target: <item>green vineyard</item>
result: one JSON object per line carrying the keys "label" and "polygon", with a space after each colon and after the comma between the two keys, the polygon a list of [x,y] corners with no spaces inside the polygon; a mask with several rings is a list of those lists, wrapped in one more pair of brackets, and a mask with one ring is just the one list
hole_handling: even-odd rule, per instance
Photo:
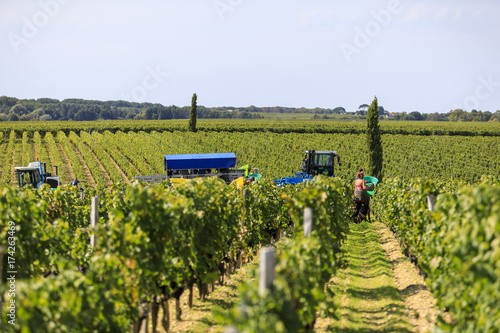
{"label": "green vineyard", "polygon": [[[0,136],[0,183],[15,185],[13,167],[24,166],[37,159],[47,163],[48,170],[54,173],[57,165],[63,183],[69,183],[76,177],[91,187],[130,183],[135,176],[163,174],[163,155],[169,154],[212,153],[235,152],[240,166],[248,164],[259,169],[266,178],[273,179],[292,175],[298,169],[305,150],[309,149],[338,151],[342,160],[342,166],[337,171],[337,175],[343,178],[352,178],[358,167],[367,165],[368,157],[364,133],[320,133],[300,133],[276,133],[267,131],[262,127],[260,131],[234,132],[212,130],[195,133],[155,129],[124,132],[120,130],[110,131],[83,127],[78,131],[70,126],[60,130],[54,125],[51,132],[11,130]],[[385,156],[384,163],[384,175],[388,177],[414,178],[424,175],[431,178],[459,179],[471,182],[478,181],[482,175],[499,175],[500,171],[500,139],[495,136],[469,136],[394,134],[385,134],[383,142]],[[336,126],[345,130],[354,127],[347,123],[345,127]],[[490,126],[487,130],[492,132],[499,126]],[[290,128],[294,130],[301,128],[295,125]],[[231,126],[238,128],[237,122]]]}
{"label": "green vineyard", "polygon": [[[397,260],[389,260],[382,234],[386,231],[412,264],[411,269],[425,277],[414,292],[425,289],[435,297],[436,317],[428,320],[434,332],[500,332],[500,127],[496,124],[381,123],[385,176],[374,192],[371,222],[351,223],[355,172],[369,163],[363,123],[200,121],[197,133],[186,132],[186,122],[149,122],[43,123],[31,128],[29,124],[2,124],[0,128],[0,243],[2,247],[0,297],[2,311],[1,332],[122,332],[157,331],[222,332],[229,327],[240,332],[424,332],[418,323],[425,316],[405,305],[405,291],[394,286]],[[238,165],[258,168],[263,179],[240,188],[215,179],[196,179],[177,186],[144,184],[133,180],[138,175],[164,175],[164,154],[235,153]],[[338,151],[341,161],[334,178],[319,176],[311,181],[289,186],[275,187],[273,180],[295,174],[307,149]],[[38,189],[18,188],[13,168],[38,160],[47,163],[47,170],[54,174],[57,168],[62,184],[55,192],[45,185]],[[276,250],[273,287],[262,290],[256,269],[248,273],[244,282],[233,285],[232,275],[259,261],[259,254],[269,247]],[[239,290],[237,297],[216,304],[217,289],[226,285]],[[186,319],[205,303],[211,306],[201,319]],[[312,232],[305,231],[306,211],[311,213]],[[76,178],[83,181],[82,190],[69,184]],[[184,319],[194,325],[179,328]],[[375,280],[382,285],[369,286]]]}

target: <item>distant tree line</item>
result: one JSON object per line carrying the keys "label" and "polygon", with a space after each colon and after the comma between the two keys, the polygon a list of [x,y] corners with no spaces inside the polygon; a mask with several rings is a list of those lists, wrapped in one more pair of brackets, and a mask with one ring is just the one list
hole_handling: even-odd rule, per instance
{"label": "distant tree line", "polygon": [[418,111],[414,111],[409,113],[404,112],[400,113],[392,113],[388,118],[392,120],[419,121],[431,121],[472,122],[477,122],[500,121],[500,110],[498,110],[494,113],[487,111],[481,111],[473,110],[470,112],[465,111],[461,109],[455,109],[457,110],[450,111],[446,113],[437,113],[422,114]]}
{"label": "distant tree line", "polygon": [[[190,115],[190,106],[179,107],[174,105],[170,106],[164,106],[158,103],[139,103],[120,100],[116,101],[104,101],[77,99],[65,99],[61,101],[49,98],[29,99],[19,99],[12,97],[0,96],[0,121],[27,121],[68,120],[82,121],[132,119],[160,120],[165,119],[188,119]],[[262,113],[309,113],[314,114],[313,119],[331,119],[328,115],[341,114],[365,117],[368,109],[368,104],[363,104],[354,112],[346,112],[344,107],[326,108],[296,108],[276,106],[272,107],[257,107],[252,105],[248,107],[211,107],[197,106],[197,118],[227,118],[250,119],[263,118]],[[435,113],[427,114],[416,111],[410,112],[392,113],[379,106],[379,114],[381,118],[387,118],[391,120],[432,121],[478,121],[482,122],[491,121],[500,121],[500,110],[495,112],[473,110],[469,112],[459,109],[450,111],[446,113]]]}
{"label": "distant tree line", "polygon": [[[159,104],[147,103],[138,103],[123,101],[101,101],[77,99],[66,99],[62,101],[55,99],[46,98],[32,99],[19,99],[12,97],[0,96],[0,121],[37,121],[59,120],[92,121],[100,119],[106,120],[125,119],[146,119],[150,120],[175,119],[188,119],[190,116],[190,107],[167,106]],[[198,106],[197,118],[263,118],[263,116],[256,113],[251,113],[244,110],[231,110],[221,111],[216,108],[207,108],[202,106]]]}
{"label": "distant tree line", "polygon": [[328,108],[306,108],[302,107],[298,108],[277,106],[273,107],[257,107],[252,105],[248,107],[217,107],[212,109],[222,111],[233,111],[259,113],[300,113],[323,114],[340,114],[346,111],[343,107],[337,107],[332,109]]}

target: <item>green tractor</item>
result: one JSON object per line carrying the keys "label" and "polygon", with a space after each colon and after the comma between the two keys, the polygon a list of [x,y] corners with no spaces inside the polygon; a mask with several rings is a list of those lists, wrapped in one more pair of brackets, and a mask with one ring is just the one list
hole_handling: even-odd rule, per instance
{"label": "green tractor", "polygon": [[307,150],[301,165],[301,170],[295,173],[295,177],[283,177],[274,181],[276,185],[281,186],[287,184],[295,184],[300,183],[306,180],[311,180],[318,175],[324,175],[330,177],[335,177],[335,172],[334,163],[336,158],[339,166],[341,165],[339,156],[336,151],[323,151]]}

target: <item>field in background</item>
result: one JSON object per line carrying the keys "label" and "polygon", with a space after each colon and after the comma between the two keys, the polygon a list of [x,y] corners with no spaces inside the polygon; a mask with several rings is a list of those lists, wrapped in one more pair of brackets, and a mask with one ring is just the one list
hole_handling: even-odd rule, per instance
{"label": "field in background", "polygon": [[[299,168],[306,149],[338,151],[343,165],[336,167],[336,175],[351,179],[358,167],[366,167],[368,162],[363,123],[350,122],[290,121],[200,121],[198,133],[185,132],[186,121],[151,122],[139,122],[135,121],[82,123],[74,122],[44,122],[39,130],[29,127],[30,123],[3,123],[0,127],[0,183],[14,184],[14,167],[27,165],[38,157],[40,161],[47,162],[48,170],[54,172],[57,165],[63,183],[70,183],[75,176],[90,186],[102,185],[108,186],[114,183],[129,183],[135,176],[144,175],[164,174],[162,157],[167,154],[214,153],[235,152],[239,166],[248,164],[259,169],[263,175],[272,179],[293,175]],[[500,137],[496,136],[500,131],[500,125],[481,123],[477,124],[435,123],[435,127],[430,127],[428,123],[407,122],[397,123],[382,122],[384,153],[384,172],[386,176],[414,177],[453,178],[475,181],[485,174],[500,174]],[[453,135],[426,135],[426,133],[444,133]]]}
{"label": "field in background", "polygon": [[[198,119],[197,124],[197,131],[254,132],[293,133],[344,133],[359,134],[364,133],[366,126],[366,121],[299,120],[257,119],[240,120],[224,119]],[[78,133],[82,131],[92,132],[97,131],[102,132],[108,130],[112,132],[120,131],[127,132],[132,131],[136,132],[141,131],[149,132],[154,131],[188,131],[188,120],[124,120],[81,122],[68,121],[36,122],[0,122],[0,131],[6,136],[13,130],[20,132],[27,132],[30,137],[36,130],[41,134],[48,132],[55,134],[60,130],[67,134],[71,131]],[[393,121],[380,121],[380,127],[382,134],[425,135],[494,136],[500,136],[500,123],[492,122],[485,123],[475,122],[443,122]]]}
{"label": "field in background", "polygon": [[[323,291],[334,290],[338,307],[316,323],[315,332],[332,331],[335,327],[344,331],[384,331],[421,332],[434,323],[439,309],[446,309],[445,318],[436,323],[446,326],[450,321],[459,331],[498,330],[498,313],[494,312],[498,303],[498,272],[494,270],[498,248],[498,186],[500,143],[499,128],[497,124],[382,123],[385,180],[379,184],[372,203],[372,217],[383,223],[348,225],[352,202],[352,180],[358,167],[367,167],[368,155],[363,122],[259,120],[255,121],[202,121],[196,133],[186,131],[185,121],[153,122],[44,123],[39,127],[4,122],[0,128],[0,187],[3,207],[0,211],[4,240],[16,229],[16,266],[25,268],[17,275],[16,298],[25,300],[17,318],[21,327],[36,327],[42,331],[49,331],[48,327],[67,327],[65,331],[83,331],[82,327],[98,331],[127,331],[132,321],[138,321],[139,296],[153,293],[160,298],[159,282],[181,281],[184,287],[197,279],[203,299],[188,310],[186,296],[175,308],[185,310],[184,319],[171,324],[175,331],[222,331],[229,319],[240,328],[269,323],[267,314],[279,314],[279,323],[295,327],[309,325],[316,317],[316,309],[332,305],[333,296]],[[213,180],[187,182],[184,186],[154,186],[145,188],[139,184],[106,188],[113,184],[130,184],[136,175],[163,174],[163,154],[235,152],[239,166],[249,164],[269,179],[292,175],[299,167],[306,149],[337,150],[343,163],[336,167],[336,174],[344,179],[319,178],[296,187],[278,187],[265,180],[251,183],[244,192]],[[251,278],[239,279],[236,283],[247,290],[238,296],[235,285],[226,280],[226,287],[206,296],[208,285],[237,264],[238,253],[249,259],[258,247],[272,243],[284,229],[288,238],[280,250],[275,283],[289,285],[297,294],[278,288],[267,298],[257,302],[257,281]],[[63,186],[56,191],[20,189],[2,184],[14,184],[14,167],[28,164],[38,157],[53,172],[57,164],[64,185],[78,177],[86,188],[84,198],[74,186]],[[432,298],[421,278],[408,280],[409,273],[416,270],[408,260],[389,258],[383,233],[391,236],[391,229],[397,236],[392,249],[400,254],[403,250],[427,277],[427,284],[438,300]],[[307,238],[303,237],[304,206],[314,211],[313,234]],[[286,300],[297,308],[282,313],[273,305],[275,300]],[[90,223],[92,197],[97,194],[99,222]],[[240,310],[226,311],[241,302],[252,316],[230,316]],[[332,254],[340,254],[341,246],[346,265],[342,268]],[[213,320],[217,309],[225,313],[225,319],[219,323]],[[40,273],[55,270],[55,264],[62,270],[44,279]],[[395,265],[404,260],[409,264],[396,275]],[[90,233],[96,235],[95,252],[89,240]],[[434,199],[436,206],[431,215],[429,205]],[[471,295],[467,300],[455,295]],[[409,300],[418,294],[418,302]],[[423,300],[421,291],[428,292]]]}
{"label": "field in background", "polygon": [[261,115],[266,119],[275,120],[299,120],[334,121],[365,121],[366,117],[359,116],[355,115],[335,114],[324,114],[328,117],[326,119],[322,119],[324,115],[320,114],[306,113],[278,113],[263,112],[259,113],[254,113]]}

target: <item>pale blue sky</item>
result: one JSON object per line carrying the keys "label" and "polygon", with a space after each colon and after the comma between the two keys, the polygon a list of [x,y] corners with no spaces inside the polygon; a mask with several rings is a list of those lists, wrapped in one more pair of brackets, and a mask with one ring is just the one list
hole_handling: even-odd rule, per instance
{"label": "pale blue sky", "polygon": [[209,106],[236,106],[343,107],[353,111],[361,104],[370,102],[376,94],[380,104],[390,111],[446,112],[455,107],[494,111],[500,109],[500,0],[427,0],[360,0],[356,1],[294,0],[156,0],[131,1],[123,0],[0,0],[0,94],[21,98],[74,98],[157,102],[166,105],[189,105],[192,94],[197,92],[199,104]]}

